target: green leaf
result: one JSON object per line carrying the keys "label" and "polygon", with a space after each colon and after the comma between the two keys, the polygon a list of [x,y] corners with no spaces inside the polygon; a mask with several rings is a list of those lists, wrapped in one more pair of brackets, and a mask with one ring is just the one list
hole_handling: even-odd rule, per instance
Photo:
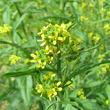
{"label": "green leaf", "polygon": [[36,72],[36,73],[40,73],[39,72],[37,69],[33,68],[34,69],[31,69],[23,71],[11,72],[5,73],[0,75],[0,77],[16,77],[26,75],[30,75]]}
{"label": "green leaf", "polygon": [[107,64],[110,63],[110,60],[104,60],[106,61],[102,61],[101,63],[92,64],[88,64],[81,66],[75,70],[71,72],[70,79],[73,77],[76,77],[74,76],[81,74],[85,74],[83,73],[93,68],[103,64]]}
{"label": "green leaf", "polygon": [[24,71],[10,72],[2,74],[0,74],[0,77],[16,77],[20,76],[31,75],[35,73],[39,73],[40,70],[40,72],[43,71],[51,71],[56,72],[56,70],[50,69],[46,69],[48,68],[43,69],[31,68],[33,69],[29,69]]}
{"label": "green leaf", "polygon": [[[8,0],[8,2],[24,2],[25,1],[27,2],[27,1],[30,1],[30,0]],[[31,1],[32,1],[32,0]],[[33,0],[34,1],[34,0]]]}
{"label": "green leaf", "polygon": [[109,109],[110,107],[110,85],[107,85],[106,89],[106,93],[109,101]]}
{"label": "green leaf", "polygon": [[74,13],[77,20],[78,22],[80,18],[79,19],[78,13],[73,5],[71,5],[72,8]]}
{"label": "green leaf", "polygon": [[92,87],[97,86],[103,83],[103,81],[95,81],[91,80],[91,81],[86,82],[86,84],[84,84],[84,88]]}
{"label": "green leaf", "polygon": [[10,23],[10,5],[8,4],[7,6],[6,4],[6,8],[3,14],[3,19],[5,25],[6,23],[9,27]]}
{"label": "green leaf", "polygon": [[22,96],[23,99],[26,106],[30,106],[31,104],[31,93],[30,95],[32,88],[32,79],[30,75],[29,76],[25,76],[17,78],[18,85],[20,89]]}
{"label": "green leaf", "polygon": [[105,110],[107,109],[102,108],[95,102],[93,102],[87,99],[83,100],[80,100],[80,101],[82,104],[84,108],[84,110]]}
{"label": "green leaf", "polygon": [[16,29],[19,25],[24,19],[27,15],[27,13],[23,14],[13,25],[13,29],[15,32]]}
{"label": "green leaf", "polygon": [[87,37],[84,33],[77,29],[74,29],[73,31],[75,35],[79,37],[85,42],[87,42]]}
{"label": "green leaf", "polygon": [[71,105],[69,104],[68,104],[67,104],[64,110],[79,110],[75,108]]}

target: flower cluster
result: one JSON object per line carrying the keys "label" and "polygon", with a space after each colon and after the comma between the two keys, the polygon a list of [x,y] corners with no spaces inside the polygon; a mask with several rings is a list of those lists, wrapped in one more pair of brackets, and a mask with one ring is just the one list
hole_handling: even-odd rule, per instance
{"label": "flower cluster", "polygon": [[109,100],[107,100],[105,102],[107,106],[109,104]]}
{"label": "flower cluster", "polygon": [[79,8],[81,12],[86,6],[87,8],[87,3],[85,3],[83,2],[81,7]]}
{"label": "flower cluster", "polygon": [[[73,37],[74,41],[73,41],[74,43],[73,43],[74,45],[72,46],[73,51],[77,51],[80,50],[81,48],[80,48],[80,44],[83,43],[83,40],[80,38],[77,37],[77,36],[75,36]],[[72,40],[70,40],[71,42]],[[71,38],[70,39],[71,39]]]}
{"label": "flower cluster", "polygon": [[68,88],[71,89],[73,87],[75,87],[75,85],[73,85],[72,81],[67,81],[65,85],[66,86],[70,87]]}
{"label": "flower cluster", "polygon": [[102,3],[100,4],[104,4],[105,0],[98,0]]}
{"label": "flower cluster", "polygon": [[22,39],[22,43],[26,43],[27,41],[27,39]]}
{"label": "flower cluster", "polygon": [[[39,63],[35,66],[38,68],[40,68],[44,69],[46,65],[47,64],[51,64],[52,61],[55,56],[56,55],[60,53],[61,52],[61,48],[63,48],[63,45],[67,42],[66,40],[70,37],[70,33],[65,29],[72,23],[67,23],[69,24],[60,24],[62,25],[54,24],[56,25],[49,24],[49,25],[45,27],[45,26],[42,28],[40,33],[37,34],[41,35],[42,40],[38,40],[38,42],[42,42],[41,47],[43,48],[41,49],[40,50],[35,53],[37,54],[31,54],[32,58],[33,56],[33,60],[30,61],[34,63]],[[76,47],[75,49],[77,50],[80,49]],[[79,40],[78,38],[77,40]]]}
{"label": "flower cluster", "polygon": [[47,50],[42,49],[38,51],[36,51],[36,54],[31,54],[31,58],[32,57],[34,58],[31,60],[29,61],[33,63],[37,63],[36,66],[37,68],[41,68],[44,69],[46,65],[47,64],[51,64],[52,60],[53,60],[53,56],[49,56],[51,55],[46,53],[48,52],[46,52]]}
{"label": "flower cluster", "polygon": [[61,81],[56,81],[55,83],[54,78],[56,75],[57,74],[52,74],[52,72],[51,72],[47,75],[43,75],[42,84],[37,84],[35,89],[38,90],[36,91],[42,95],[39,96],[47,98],[48,97],[51,102],[52,98],[53,97],[57,96],[58,92],[58,91],[62,91],[62,87],[60,87],[61,83]]}
{"label": "flower cluster", "polygon": [[80,16],[82,17],[80,18],[82,23],[84,21],[89,22],[88,18],[87,18],[83,16]]}
{"label": "flower cluster", "polygon": [[85,95],[84,97],[84,93],[83,89],[80,89],[78,92],[78,94],[79,98],[84,99],[86,99]]}
{"label": "flower cluster", "polygon": [[109,18],[110,16],[110,11],[107,12],[107,17],[105,18]]}
{"label": "flower cluster", "polygon": [[96,44],[97,43],[98,43],[100,39],[100,37],[97,33],[94,37],[93,35],[93,38]]}
{"label": "flower cluster", "polygon": [[91,4],[90,2],[89,7],[92,8],[93,6],[92,2]]}
{"label": "flower cluster", "polygon": [[103,53],[103,55],[99,54],[98,56],[99,60],[99,62],[101,62],[105,56]]}
{"label": "flower cluster", "polygon": [[0,25],[0,33],[4,35],[8,32],[9,32],[12,27],[9,26],[8,28],[7,24],[4,24],[2,28]]}
{"label": "flower cluster", "polygon": [[99,74],[106,73],[107,73],[107,72],[109,69],[110,68],[109,65],[103,65],[105,66],[101,66],[101,71],[100,69]]}
{"label": "flower cluster", "polygon": [[66,40],[70,35],[68,31],[66,29],[67,26],[71,24],[72,23],[67,23],[69,24],[62,24],[60,25],[56,24],[54,25],[50,24],[47,26],[46,27],[44,26],[42,30],[41,28],[41,32],[38,34],[41,35],[43,43],[42,42],[41,46],[44,46],[46,43],[48,50],[51,50],[48,52],[53,52],[54,54],[53,50],[57,50],[57,45],[62,46],[64,43],[65,45]]}
{"label": "flower cluster", "polygon": [[93,32],[89,32],[88,35],[88,39],[89,37],[90,41],[94,42],[96,45],[100,40],[100,35],[97,33],[94,34]]}
{"label": "flower cluster", "polygon": [[20,60],[20,57],[19,57],[15,55],[11,55],[9,59],[9,62],[10,60],[12,64],[16,64],[16,62]]}
{"label": "flower cluster", "polygon": [[110,34],[110,25],[108,24],[107,24],[103,27],[105,30],[105,34],[108,34],[106,35]]}

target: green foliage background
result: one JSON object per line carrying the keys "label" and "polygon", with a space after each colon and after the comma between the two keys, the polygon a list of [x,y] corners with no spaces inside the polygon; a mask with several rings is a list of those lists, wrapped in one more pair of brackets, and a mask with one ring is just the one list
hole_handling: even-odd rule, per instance
{"label": "green foliage background", "polygon": [[[56,110],[103,110],[110,110],[110,74],[110,69],[109,65],[110,61],[109,59],[110,55],[110,21],[110,0],[0,0],[0,26],[4,26],[2,25],[5,24],[12,27],[11,31],[5,35],[0,34],[0,96],[0,110]],[[71,36],[76,36],[83,40],[83,44],[80,50],[75,52],[71,51],[71,45],[67,44],[65,49],[62,51],[67,54],[60,57],[62,62],[61,68],[62,78],[66,73],[66,78],[62,80],[60,79],[56,79],[62,81],[62,85],[63,91],[61,96],[60,94],[60,100],[55,100],[49,101],[48,99],[40,97],[40,96],[35,89],[37,83],[41,80],[43,75],[48,73],[52,70],[53,74],[58,67],[52,64],[48,65],[44,69],[40,68],[35,68],[35,64],[33,64],[29,61],[32,60],[31,53],[35,53],[38,50],[41,43],[37,42],[37,40],[41,40],[41,36],[38,34],[44,26],[46,26],[51,23],[53,25],[57,24],[60,25],[63,23],[66,24],[70,22],[72,24],[66,29],[71,32]],[[10,55],[16,55],[22,58],[15,64],[12,64],[9,60]],[[78,97],[78,91],[83,88],[85,99]],[[67,81],[71,81],[73,87],[69,88],[65,85]],[[68,49],[69,53],[66,53]],[[58,107],[60,103],[60,109]],[[51,68],[53,65],[54,69]],[[74,55],[78,54],[78,56]]]}

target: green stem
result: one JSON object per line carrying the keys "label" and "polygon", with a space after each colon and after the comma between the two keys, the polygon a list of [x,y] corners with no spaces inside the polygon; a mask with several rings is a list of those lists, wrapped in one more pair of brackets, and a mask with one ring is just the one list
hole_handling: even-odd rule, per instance
{"label": "green stem", "polygon": [[56,101],[52,103],[44,110],[49,110],[49,109],[52,105],[56,103],[61,103],[57,101]]}
{"label": "green stem", "polygon": [[[17,3],[15,3],[16,8],[20,17],[22,16],[22,14]],[[22,20],[21,24],[22,22],[22,26],[24,34],[27,36],[26,31],[24,26],[24,22]]]}
{"label": "green stem", "polygon": [[[61,58],[61,53],[59,53],[57,57],[57,75],[58,79],[62,79],[61,70],[61,61],[60,56]],[[62,104],[60,103],[58,103],[56,109],[57,110],[61,110],[62,108]],[[60,101],[60,99],[61,98],[57,97],[57,101]],[[59,95],[61,95],[60,92]],[[59,50],[59,49],[58,48],[58,50]]]}
{"label": "green stem", "polygon": [[61,63],[60,56],[61,58],[61,53],[59,53],[57,57],[57,75],[59,80],[59,78],[62,79],[61,72]]}
{"label": "green stem", "polygon": [[[61,103],[57,103],[57,105],[56,110],[62,110],[62,104]],[[60,102],[60,98],[58,97],[57,96],[57,101]]]}
{"label": "green stem", "polygon": [[72,27],[74,27],[78,24],[74,22],[75,23],[73,23],[66,28],[66,30],[68,30]]}

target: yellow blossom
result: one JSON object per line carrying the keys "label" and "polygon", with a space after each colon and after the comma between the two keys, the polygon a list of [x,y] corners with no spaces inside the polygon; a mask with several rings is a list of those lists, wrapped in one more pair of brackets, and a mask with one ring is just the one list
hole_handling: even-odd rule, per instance
{"label": "yellow blossom", "polygon": [[107,100],[105,102],[107,106],[109,103],[109,101]]}
{"label": "yellow blossom", "polygon": [[106,11],[106,9],[102,9],[98,12],[101,13],[102,13]]}
{"label": "yellow blossom", "polygon": [[103,4],[105,0],[98,0],[102,3],[100,4]]}
{"label": "yellow blossom", "polygon": [[10,60],[12,64],[16,64],[16,62],[20,60],[20,57],[19,57],[15,55],[11,55],[9,59],[9,62]]}
{"label": "yellow blossom", "polygon": [[100,72],[99,70],[98,74],[102,74],[101,70]]}
{"label": "yellow blossom", "polygon": [[93,36],[93,33],[92,32],[88,34],[88,36],[89,38]]}
{"label": "yellow blossom", "polygon": [[110,11],[107,12],[107,17],[110,17]]}
{"label": "yellow blossom", "polygon": [[27,39],[22,39],[22,43],[28,42],[27,41]]}
{"label": "yellow blossom", "polygon": [[106,33],[104,34],[108,34],[106,35],[110,34],[110,25],[108,23],[104,25],[106,26],[102,27],[104,28]]}
{"label": "yellow blossom", "polygon": [[107,72],[106,67],[102,67],[102,69],[101,67],[102,71],[106,73]]}
{"label": "yellow blossom", "polygon": [[10,25],[8,28],[7,24],[3,24],[3,27],[0,26],[0,33],[4,35],[8,32],[9,32],[12,27]]}
{"label": "yellow blossom", "polygon": [[56,84],[57,86],[61,85],[61,81],[60,81]]}
{"label": "yellow blossom", "polygon": [[52,78],[56,76],[56,74],[52,74],[52,72],[50,72],[49,75],[43,75],[44,79],[48,79]]}
{"label": "yellow blossom", "polygon": [[33,62],[37,62],[38,58],[37,55],[36,55],[32,53],[31,56],[32,58],[33,56],[33,60],[30,60],[30,62],[35,63]]}
{"label": "yellow blossom", "polygon": [[81,16],[80,20],[81,18],[81,22],[86,21],[88,22],[89,21],[88,18],[87,18],[83,16]]}
{"label": "yellow blossom", "polygon": [[92,2],[91,4],[90,2],[89,7],[92,8],[93,6]]}
{"label": "yellow blossom", "polygon": [[81,96],[78,98],[85,99],[87,98],[83,95],[79,95]]}
{"label": "yellow blossom", "polygon": [[84,99],[86,99],[85,95],[84,97],[84,93],[83,89],[80,89],[78,92],[78,94],[79,98]]}
{"label": "yellow blossom", "polygon": [[82,3],[82,8],[86,7],[88,5],[86,3]]}
{"label": "yellow blossom", "polygon": [[105,56],[106,55],[103,55],[99,54],[98,56],[100,63],[102,61]]}

